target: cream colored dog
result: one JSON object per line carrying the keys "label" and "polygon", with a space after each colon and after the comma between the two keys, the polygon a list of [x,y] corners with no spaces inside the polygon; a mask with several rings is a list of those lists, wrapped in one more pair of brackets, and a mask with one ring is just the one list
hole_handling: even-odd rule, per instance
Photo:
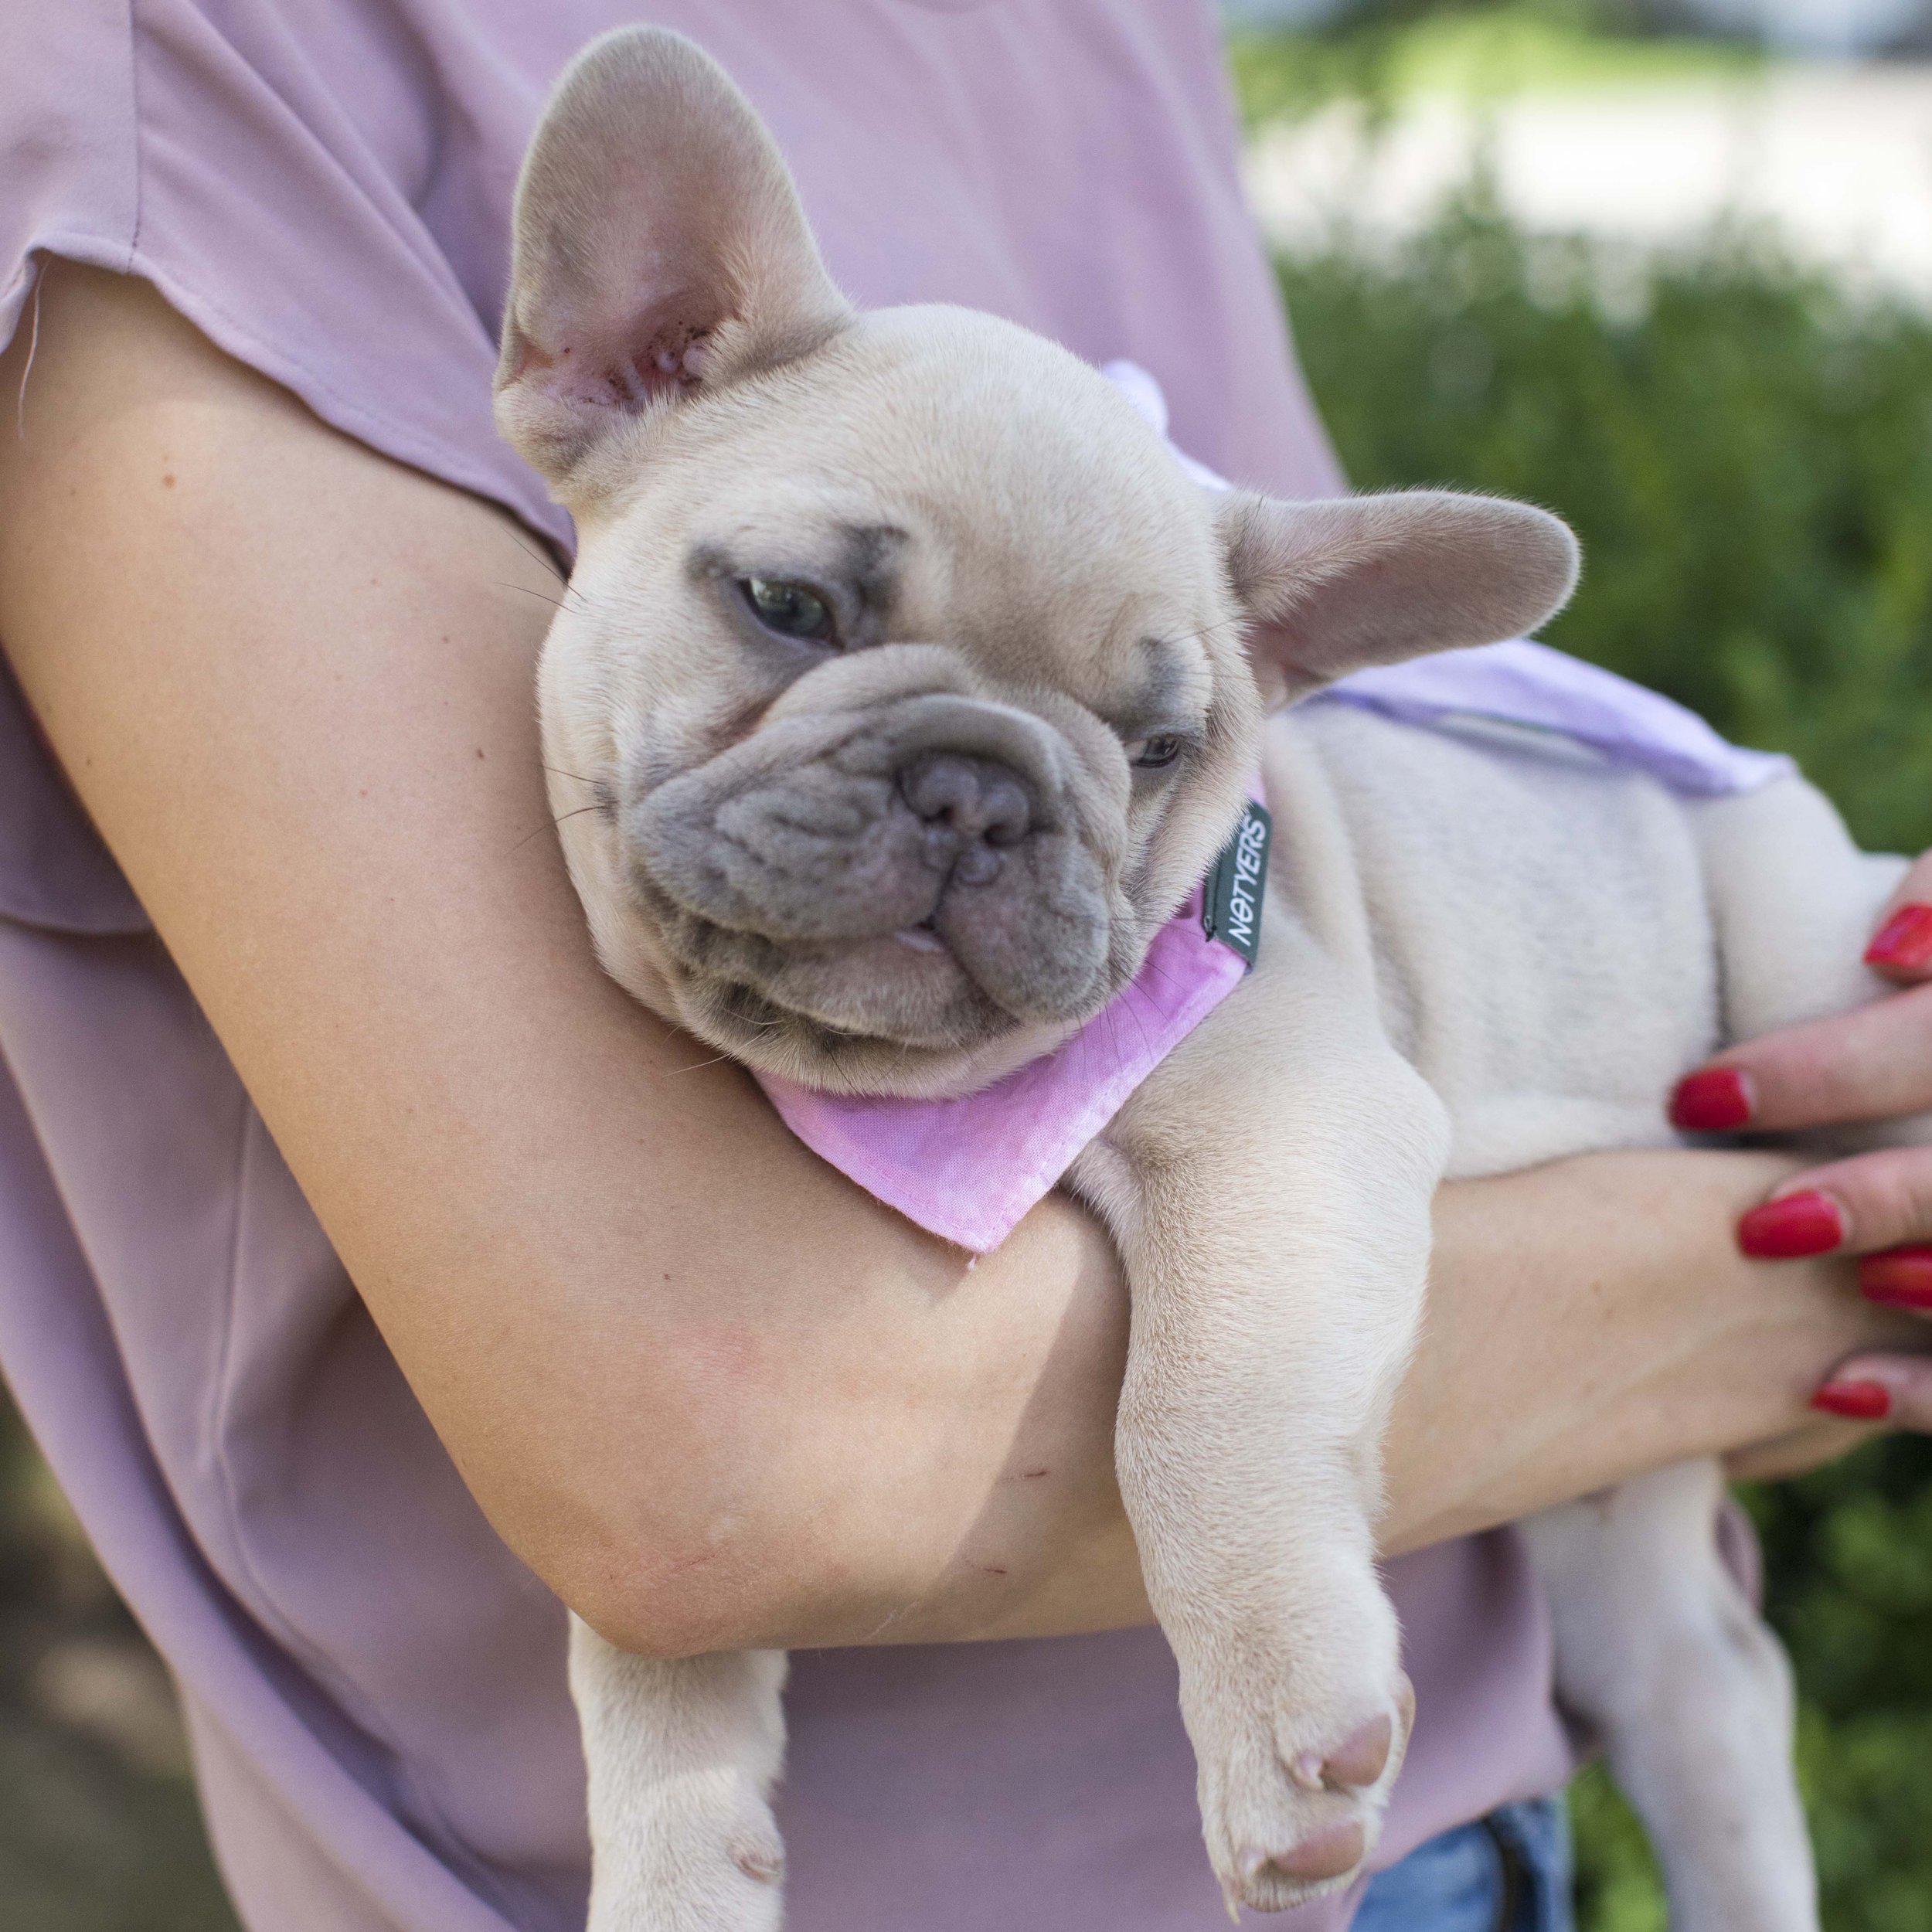
{"label": "cream colored dog", "polygon": [[[1394,1618],[1374,1571],[1381,1434],[1421,1316],[1436,1184],[1584,1150],[1665,1142],[1660,1096],[1722,1039],[1852,1004],[1876,988],[1850,961],[1896,869],[1856,854],[1825,803],[1797,780],[1704,805],[1553,741],[1413,730],[1338,705],[1263,714],[1350,669],[1532,628],[1569,595],[1577,553],[1563,525],[1526,505],[1435,492],[1298,505],[1199,489],[1114,387],[1073,357],[1012,325],[947,308],[855,314],[828,280],[774,145],[728,79],[687,42],[641,29],[602,40],[566,77],[526,163],[498,396],[500,425],[577,518],[583,550],[543,661],[541,707],[566,854],[604,965],[638,999],[747,1065],[852,1093],[968,1092],[1057,1045],[1118,992],[1230,832],[1258,764],[1278,834],[1257,969],[1131,1097],[1066,1179],[1117,1239],[1134,1301],[1117,1461],[1152,1602],[1177,1658],[1210,1861],[1230,1903],[1281,1909],[1349,1883],[1372,1846],[1412,1716]],[[1788,1760],[1791,1702],[1783,1657],[1714,1554],[1719,1472],[1700,1463],[1556,1512],[1530,1527],[1555,1602],[1563,1698],[1598,1731],[1660,1847],[1681,1932],[1811,1932],[1813,1882]],[[777,1924],[782,1855],[767,1798],[782,1757],[781,1655],[639,1659],[576,1627],[571,1668],[590,1765],[595,1932],[743,1932]]]}

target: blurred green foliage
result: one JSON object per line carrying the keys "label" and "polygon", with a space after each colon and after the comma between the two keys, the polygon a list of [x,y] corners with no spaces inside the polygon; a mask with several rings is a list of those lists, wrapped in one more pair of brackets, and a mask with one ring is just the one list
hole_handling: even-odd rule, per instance
{"label": "blurred green foliage", "polygon": [[1476,188],[1419,237],[1393,248],[1338,233],[1330,247],[1283,269],[1301,355],[1328,425],[1358,485],[1453,481],[1529,497],[1561,511],[1583,537],[1587,572],[1581,594],[1546,633],[1550,641],[1668,692],[1744,742],[1789,750],[1832,791],[1866,844],[1911,849],[1932,841],[1932,328],[1916,311],[1859,299],[1792,264],[1760,236],[1721,232],[1695,255],[1661,263],[1617,259],[1577,241],[1532,240],[1514,230]]}
{"label": "blurred green foliage", "polygon": [[[1647,262],[1515,231],[1477,185],[1420,236],[1395,245],[1346,233],[1281,267],[1304,364],[1350,474],[1359,486],[1449,483],[1526,496],[1560,511],[1583,536],[1587,575],[1576,603],[1546,633],[1550,642],[1665,690],[1743,742],[1791,751],[1837,799],[1866,844],[1910,850],[1932,842],[1932,319],[1906,308],[1857,298],[1795,266],[1761,236],[1724,232],[1684,259]],[[1832,1932],[1925,1932],[1932,1907],[1932,1442],[1900,1439],[1750,1499],[1767,1543],[1769,1609],[1795,1655],[1804,1704],[1801,1753]],[[1600,1773],[1588,1774],[1575,1796],[1587,1932],[1662,1932],[1662,1907],[1643,1839]]]}
{"label": "blurred green foliage", "polygon": [[1762,51],[1747,43],[1649,34],[1641,10],[1614,0],[1507,0],[1507,4],[1442,5],[1440,0],[1359,0],[1324,29],[1304,33],[1249,29],[1230,34],[1228,50],[1244,121],[1252,131],[1274,122],[1300,120],[1336,100],[1355,100],[1379,117],[1410,94],[1435,92],[1482,102],[1531,89],[1543,94],[1572,89],[1666,86],[1689,80],[1743,80],[1766,70]]}

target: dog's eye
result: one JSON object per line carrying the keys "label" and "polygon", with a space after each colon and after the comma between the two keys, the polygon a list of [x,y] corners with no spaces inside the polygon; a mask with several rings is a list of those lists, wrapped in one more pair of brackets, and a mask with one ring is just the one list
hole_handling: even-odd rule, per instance
{"label": "dog's eye", "polygon": [[1138,769],[1155,769],[1172,765],[1179,756],[1182,749],[1182,740],[1176,736],[1161,736],[1128,743],[1124,748],[1131,765]]}
{"label": "dog's eye", "polygon": [[810,641],[830,641],[835,634],[832,611],[822,597],[804,585],[783,580],[750,577],[740,580],[743,596],[753,615],[764,627],[783,636]]}

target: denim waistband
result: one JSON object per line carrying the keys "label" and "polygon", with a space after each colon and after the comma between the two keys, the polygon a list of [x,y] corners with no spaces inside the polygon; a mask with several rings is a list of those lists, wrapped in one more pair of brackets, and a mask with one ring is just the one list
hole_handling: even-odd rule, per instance
{"label": "denim waistband", "polygon": [[1571,1862],[1566,1811],[1561,1796],[1505,1805],[1480,1820],[1429,1840],[1370,1883],[1353,1922],[1352,1932],[1573,1932]]}

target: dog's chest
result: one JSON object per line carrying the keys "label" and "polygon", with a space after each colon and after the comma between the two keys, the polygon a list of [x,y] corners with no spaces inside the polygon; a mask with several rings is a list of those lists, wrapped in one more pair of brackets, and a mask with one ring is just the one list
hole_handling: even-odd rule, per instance
{"label": "dog's chest", "polygon": [[1277,722],[1270,770],[1312,758],[1333,808],[1327,829],[1298,836],[1291,801],[1278,841],[1277,889],[1321,902],[1331,921],[1355,911],[1388,1036],[1437,1090],[1454,1121],[1452,1174],[1495,1172],[1584,1149],[1668,1143],[1662,1099],[1674,1080],[1710,1050],[1718,1035],[1719,976],[1714,934],[1697,854],[1680,805],[1661,785],[1570,745],[1501,727],[1410,727],[1338,702],[1312,706]]}

